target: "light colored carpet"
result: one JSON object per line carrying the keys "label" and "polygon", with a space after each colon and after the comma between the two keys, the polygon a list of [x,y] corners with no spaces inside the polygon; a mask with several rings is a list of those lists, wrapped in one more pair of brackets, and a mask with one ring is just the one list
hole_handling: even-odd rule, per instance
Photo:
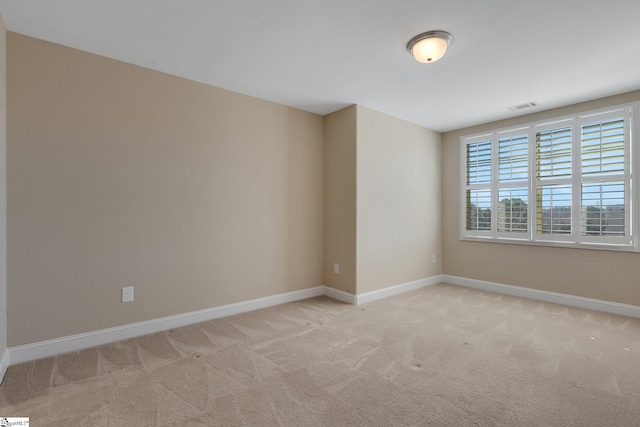
{"label": "light colored carpet", "polygon": [[442,284],[356,307],[322,297],[283,305],[10,367],[0,390],[0,416],[29,416],[32,426],[218,426],[226,425],[357,426],[425,425],[450,426],[640,426],[640,320]]}

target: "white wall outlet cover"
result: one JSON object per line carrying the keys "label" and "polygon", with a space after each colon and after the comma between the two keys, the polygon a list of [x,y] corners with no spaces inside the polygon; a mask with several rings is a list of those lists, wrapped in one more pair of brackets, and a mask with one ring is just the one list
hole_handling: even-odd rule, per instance
{"label": "white wall outlet cover", "polygon": [[132,286],[130,287],[123,287],[122,290],[122,302],[130,302],[134,300],[134,287]]}

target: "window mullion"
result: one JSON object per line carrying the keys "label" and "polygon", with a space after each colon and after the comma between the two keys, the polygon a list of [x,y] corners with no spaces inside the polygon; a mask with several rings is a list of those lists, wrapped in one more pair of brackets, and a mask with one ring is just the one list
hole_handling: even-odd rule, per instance
{"label": "window mullion", "polygon": [[581,125],[576,118],[572,124],[571,128],[572,140],[572,173],[571,177],[572,197],[572,237],[574,241],[579,242],[582,240],[582,231],[583,227],[582,220],[582,142]]}
{"label": "window mullion", "polygon": [[537,153],[536,146],[535,130],[532,126],[528,132],[529,161],[528,176],[529,199],[528,208],[528,224],[529,238],[531,241],[535,241],[536,226],[537,216],[536,217],[537,209],[537,203],[538,203],[536,191],[537,179],[537,164],[536,157]]}
{"label": "window mullion", "polygon": [[630,108],[630,126],[628,126],[628,134],[627,146],[629,150],[629,155],[625,162],[630,162],[629,167],[625,167],[628,178],[630,201],[629,205],[630,209],[629,218],[629,231],[632,238],[632,246],[638,247],[638,231],[636,227],[640,224],[640,197],[633,195],[638,193],[638,185],[637,178],[638,174],[636,170],[640,164],[640,148],[633,142],[638,140],[640,128],[640,109],[636,104]]}
{"label": "window mullion", "polygon": [[492,137],[491,141],[492,147],[491,156],[491,233],[494,238],[497,234],[498,228],[498,216],[499,182],[499,154],[498,139],[495,134]]}
{"label": "window mullion", "polygon": [[633,114],[636,109],[632,106],[625,117],[625,123],[624,127],[625,131],[625,141],[624,150],[625,152],[624,167],[625,199],[625,206],[628,207],[625,211],[625,237],[631,237],[635,235],[636,231],[632,229],[632,217],[634,214],[634,200],[637,199],[633,196],[632,179],[632,156],[634,156],[634,151],[631,143],[633,131],[630,125],[636,125],[636,122],[633,117]]}

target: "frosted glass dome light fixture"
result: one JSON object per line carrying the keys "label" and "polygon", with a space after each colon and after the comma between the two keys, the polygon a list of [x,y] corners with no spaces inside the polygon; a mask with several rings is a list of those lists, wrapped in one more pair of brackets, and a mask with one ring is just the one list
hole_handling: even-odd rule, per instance
{"label": "frosted glass dome light fixture", "polygon": [[412,54],[417,61],[421,63],[430,63],[435,62],[442,58],[453,41],[453,37],[450,33],[443,31],[431,31],[422,33],[414,37],[408,42],[407,47],[408,51]]}

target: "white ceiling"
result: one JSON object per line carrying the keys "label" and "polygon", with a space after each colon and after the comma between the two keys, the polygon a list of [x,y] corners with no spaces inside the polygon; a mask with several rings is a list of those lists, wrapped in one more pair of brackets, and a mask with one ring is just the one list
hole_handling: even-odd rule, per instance
{"label": "white ceiling", "polygon": [[[640,89],[640,0],[259,0],[0,0],[0,9],[8,30],[324,115],[354,102],[438,131],[445,131],[623,92]],[[454,42],[441,62],[419,65],[406,51],[406,42],[416,34],[431,30],[445,30],[453,34]],[[506,107],[533,101],[542,105],[515,114]]]}

